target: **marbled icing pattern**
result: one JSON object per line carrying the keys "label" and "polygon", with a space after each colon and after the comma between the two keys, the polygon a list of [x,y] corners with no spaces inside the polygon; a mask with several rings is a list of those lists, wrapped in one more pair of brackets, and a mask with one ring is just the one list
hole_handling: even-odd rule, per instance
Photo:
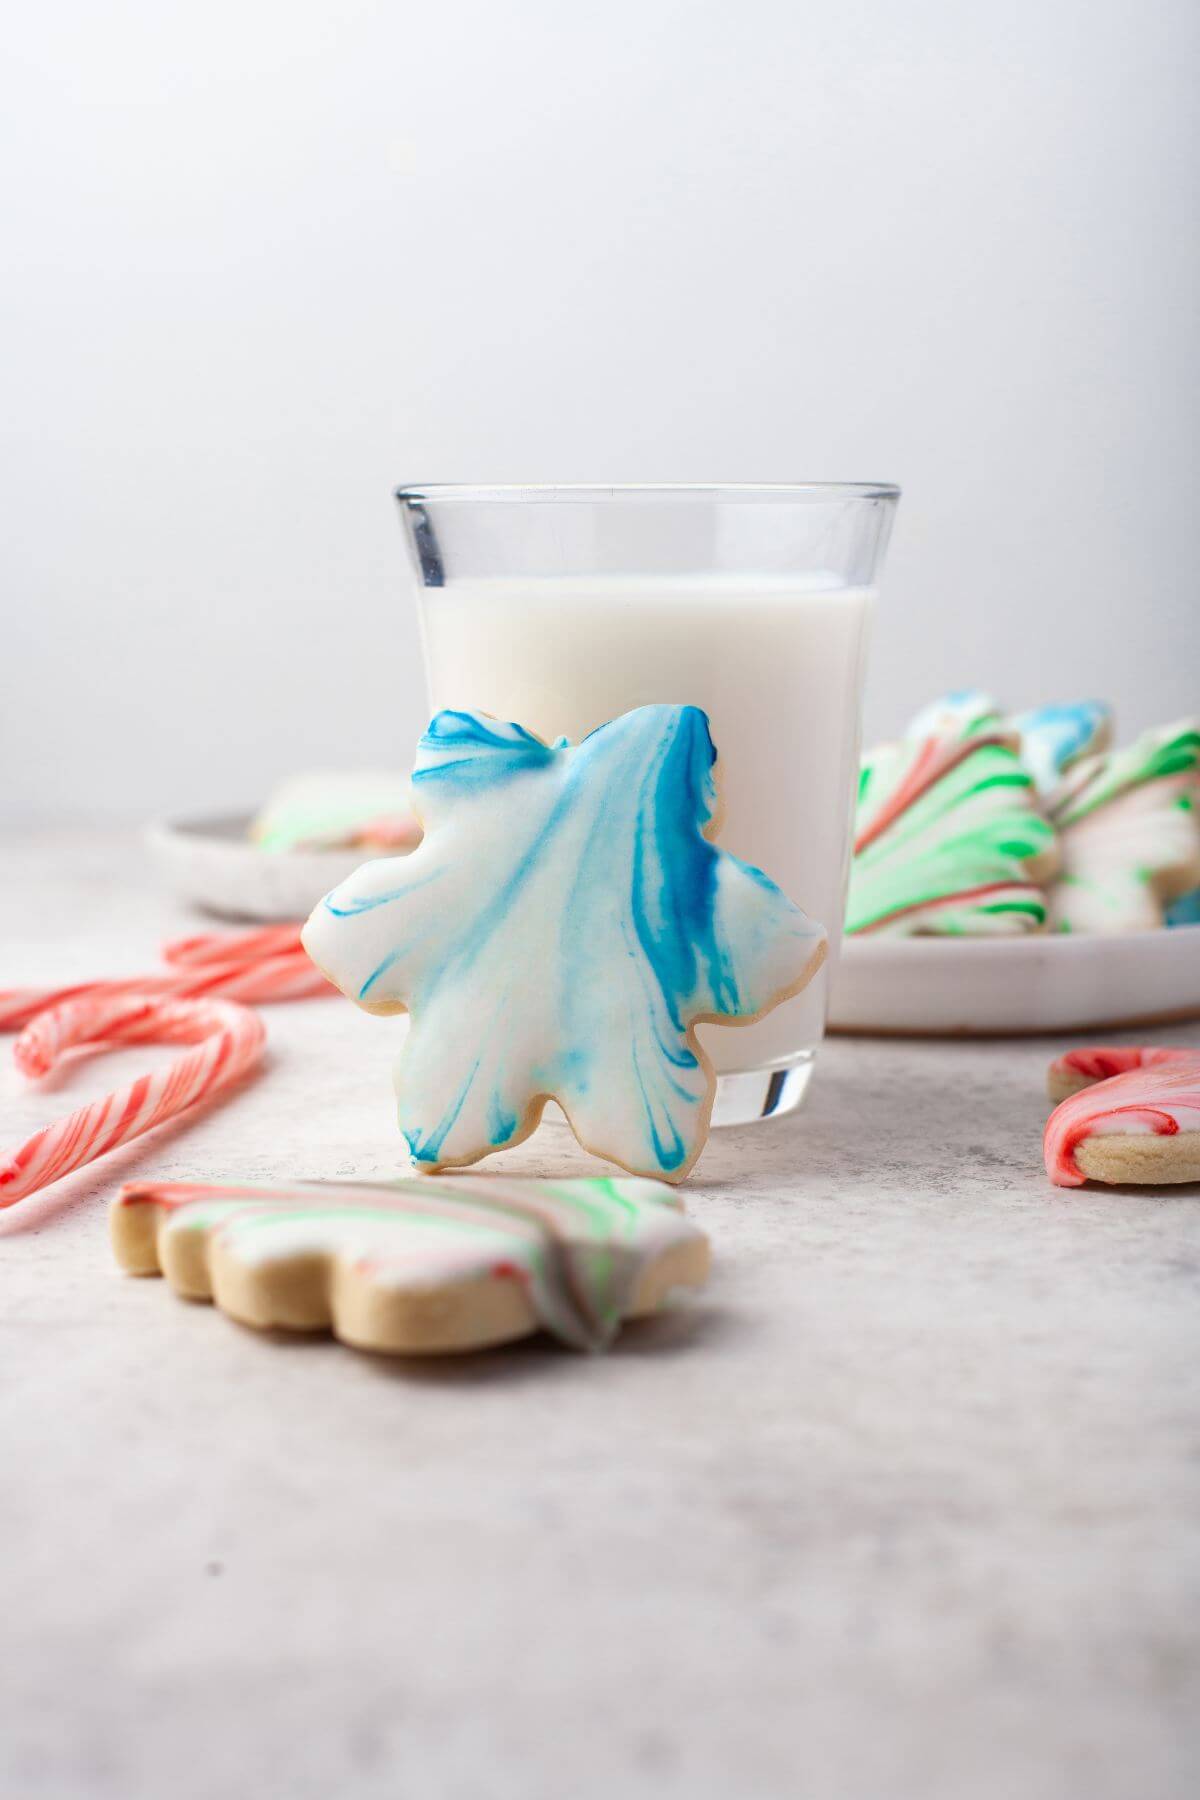
{"label": "marbled icing pattern", "polygon": [[1112,710],[1106,703],[1092,700],[1050,704],[1007,716],[992,696],[979,688],[953,691],[930,702],[915,715],[904,735],[914,741],[931,736],[961,738],[1003,732],[1016,737],[1019,754],[1039,793],[1044,795],[1055,788],[1066,770],[1081,757],[1109,747],[1112,731]]}
{"label": "marbled icing pattern", "polygon": [[1113,720],[1112,709],[1101,701],[1082,701],[1068,704],[1051,704],[1010,716],[1006,722],[1007,729],[1017,732],[1020,740],[1020,755],[1040,794],[1048,795],[1056,788],[1066,771],[1082,758],[1105,750],[1111,742]]}
{"label": "marbled icing pattern", "polygon": [[1170,1051],[1155,1047],[1145,1050],[1126,1050],[1125,1057],[1138,1059],[1120,1073],[1092,1082],[1057,1105],[1047,1124],[1044,1139],[1045,1168],[1052,1181],[1062,1186],[1079,1186],[1088,1178],[1076,1159],[1081,1145],[1088,1139],[1103,1137],[1149,1137],[1174,1138],[1191,1133],[1191,1143],[1200,1142],[1200,1051]]}
{"label": "marbled icing pattern", "polygon": [[922,741],[930,737],[961,739],[998,730],[1001,722],[1001,712],[994,698],[983,689],[963,689],[951,691],[926,704],[911,720],[905,730],[905,738],[911,741]]}
{"label": "marbled icing pattern", "polygon": [[[422,1295],[486,1279],[520,1283],[537,1323],[572,1348],[596,1350],[606,1347],[631,1308],[641,1273],[668,1251],[704,1243],[703,1234],[684,1217],[678,1196],[658,1184],[637,1179],[499,1180],[484,1177],[366,1183],[299,1182],[273,1186],[139,1182],[125,1185],[111,1211],[113,1250],[124,1267],[134,1273],[165,1272],[194,1297],[221,1297],[230,1264],[260,1284],[269,1307],[273,1278],[297,1266],[329,1301],[316,1322],[356,1342],[364,1336],[354,1317],[371,1321],[373,1288],[376,1320],[392,1294]],[[340,1291],[339,1276],[351,1276],[354,1291]]]}
{"label": "marbled icing pattern", "polygon": [[368,1011],[411,1011],[412,1025],[396,1071],[400,1125],[419,1168],[466,1164],[528,1135],[547,1096],[558,1100],[582,1144],[634,1172],[681,1180],[704,1143],[715,1080],[689,1029],[698,1019],[748,1019],[806,984],[824,955],[824,934],[763,874],[706,841],[715,814],[714,751],[705,715],[693,706],[642,707],[601,727],[579,745],[547,745],[519,726],[470,712],[445,711],[436,716],[419,746],[412,786],[426,834],[421,847],[405,860],[369,862],[323,901],[304,928],[304,946],[331,980]]}
{"label": "marbled icing pattern", "polygon": [[865,759],[863,781],[878,801],[881,775],[904,791],[928,761],[1007,741],[1017,753],[1058,844],[1057,852],[1029,844],[1023,827],[1010,838],[1010,848],[1036,852],[1016,881],[995,866],[986,894],[974,892],[998,844],[958,830],[959,820],[946,809],[942,841],[931,828],[920,845],[905,844],[904,857],[915,849],[928,876],[936,859],[944,888],[958,866],[965,906],[952,895],[921,897],[918,869],[860,840],[866,863],[855,856],[848,929],[977,934],[1031,928],[1109,934],[1200,922],[1200,783],[1197,779],[1197,726],[1194,720],[1146,734],[1128,749],[1111,752],[1112,710],[1097,700],[1050,705],[1007,716],[984,689],[963,689],[933,700],[914,717],[904,738],[914,770],[904,770],[904,746],[888,746]]}
{"label": "marbled icing pattern", "polygon": [[962,736],[951,732],[885,746],[867,755],[861,772],[846,929],[851,933],[886,932],[902,935],[1009,935],[1039,929],[1045,920],[1045,900],[1039,883],[1055,865],[1054,832],[1037,810],[1031,778],[1020,763],[1012,740],[1001,731]]}
{"label": "marbled icing pattern", "polygon": [[1195,1061],[1200,1053],[1192,1049],[1157,1046],[1124,1046],[1092,1045],[1068,1052],[1051,1063],[1047,1077],[1047,1092],[1055,1104],[1088,1086],[1134,1070],[1160,1067],[1168,1064]]}
{"label": "marbled icing pattern", "polygon": [[1061,873],[1050,894],[1050,927],[1061,932],[1121,933],[1153,929],[1163,924],[1165,906],[1189,892],[1200,878],[1200,723],[1190,720],[1147,732],[1128,748],[1091,757],[1075,765],[1048,803],[1049,815],[1059,834],[1062,860]]}

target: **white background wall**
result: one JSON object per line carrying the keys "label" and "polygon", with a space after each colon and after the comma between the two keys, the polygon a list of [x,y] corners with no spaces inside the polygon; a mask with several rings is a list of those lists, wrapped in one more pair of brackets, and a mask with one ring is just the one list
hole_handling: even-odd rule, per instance
{"label": "white background wall", "polygon": [[1015,703],[1093,691],[1115,696],[1131,729],[1200,705],[1200,598],[1196,584],[1199,7],[1188,0],[618,0],[331,0],[41,1],[8,17],[1,154],[15,189],[1,236],[0,324],[12,374],[0,416],[3,492],[0,809],[9,816],[137,815],[249,800],[294,766],[402,759],[423,703],[391,486],[398,480],[896,478],[905,486],[871,678],[869,728],[886,731],[939,686],[987,679]]}

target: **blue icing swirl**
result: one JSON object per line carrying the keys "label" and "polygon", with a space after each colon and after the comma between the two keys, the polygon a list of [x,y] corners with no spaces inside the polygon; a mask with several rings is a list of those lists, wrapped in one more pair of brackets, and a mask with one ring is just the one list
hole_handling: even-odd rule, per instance
{"label": "blue icing swirl", "polygon": [[413,772],[413,784],[451,779],[460,786],[466,782],[489,784],[509,779],[523,770],[547,766],[555,751],[518,725],[501,723],[475,713],[445,710],[435,716],[420,743],[417,762]]}
{"label": "blue icing swirl", "polygon": [[1170,927],[1200,926],[1200,886],[1180,898],[1166,908],[1164,918],[1166,925]]}
{"label": "blue icing swirl", "polygon": [[1012,733],[1020,738],[1020,755],[1039,792],[1046,795],[1056,788],[1064,772],[1081,757],[1106,746],[1111,735],[1112,711],[1105,703],[1091,700],[1047,705],[1005,717],[995,701],[985,690],[969,688],[950,691],[921,708],[904,731],[909,741],[930,737],[964,739],[988,732]]}
{"label": "blue icing swirl", "polygon": [[311,955],[341,989],[372,1011],[411,1010],[413,1023],[396,1071],[400,1124],[416,1162],[430,1168],[466,1162],[527,1135],[546,1096],[558,1098],[583,1144],[637,1172],[681,1177],[702,1144],[714,1078],[689,1035],[698,1017],[750,1018],[802,984],[820,962],[824,935],[765,875],[707,841],[716,810],[715,753],[705,715],[693,706],[642,707],[601,727],[577,745],[546,745],[521,728],[463,710],[439,713],[420,742],[413,779],[427,834],[409,858],[368,862],[318,906],[304,932]]}
{"label": "blue icing swirl", "polygon": [[1046,794],[1055,788],[1066,769],[1082,756],[1102,747],[1107,740],[1111,727],[1111,709],[1102,701],[1083,701],[1069,704],[1051,704],[1015,715],[1006,723],[1021,736],[1021,757],[1040,792]]}

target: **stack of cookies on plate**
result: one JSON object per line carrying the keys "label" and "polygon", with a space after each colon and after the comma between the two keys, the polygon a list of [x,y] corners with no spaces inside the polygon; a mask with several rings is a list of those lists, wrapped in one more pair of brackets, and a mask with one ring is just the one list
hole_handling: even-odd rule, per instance
{"label": "stack of cookies on plate", "polygon": [[867,753],[861,770],[846,929],[849,933],[978,937],[1043,932],[1113,934],[1200,923],[1200,720],[1191,719],[1148,731],[1123,748],[1113,748],[1113,710],[1102,701],[1052,705],[1009,716],[980,690],[964,690],[935,701],[918,712],[901,739]]}

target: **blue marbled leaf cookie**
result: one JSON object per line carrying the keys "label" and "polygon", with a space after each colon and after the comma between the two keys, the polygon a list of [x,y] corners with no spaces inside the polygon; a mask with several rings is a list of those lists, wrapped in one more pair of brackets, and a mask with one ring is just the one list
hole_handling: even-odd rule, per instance
{"label": "blue marbled leaf cookie", "polygon": [[691,706],[659,705],[639,708],[599,728],[577,746],[545,743],[519,726],[472,712],[445,711],[435,716],[418,748],[412,789],[426,837],[409,857],[368,862],[317,906],[303,932],[309,955],[340,989],[369,1011],[412,1013],[411,1028],[395,1072],[400,1126],[419,1168],[465,1165],[529,1135],[548,1097],[558,1100],[582,1145],[635,1173],[681,1180],[703,1147],[716,1080],[691,1031],[697,1020],[749,1020],[806,984],[823,959],[826,935],[763,874],[707,841],[716,824],[715,753],[704,713]]}

